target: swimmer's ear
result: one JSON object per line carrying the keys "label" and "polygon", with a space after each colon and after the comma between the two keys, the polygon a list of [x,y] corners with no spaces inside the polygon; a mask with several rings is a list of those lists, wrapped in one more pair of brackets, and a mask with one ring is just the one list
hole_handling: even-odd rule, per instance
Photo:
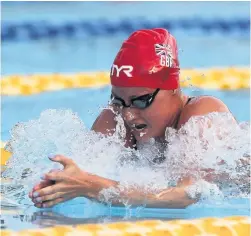
{"label": "swimmer's ear", "polygon": [[178,87],[178,89],[171,90],[173,91],[173,95],[177,94],[180,95],[181,95],[181,91]]}

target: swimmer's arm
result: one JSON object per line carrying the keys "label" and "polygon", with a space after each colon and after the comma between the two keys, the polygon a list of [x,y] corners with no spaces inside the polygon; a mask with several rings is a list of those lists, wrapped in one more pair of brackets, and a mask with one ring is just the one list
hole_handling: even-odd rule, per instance
{"label": "swimmer's arm", "polygon": [[[80,169],[75,162],[64,156],[57,155],[50,160],[61,164],[65,167],[63,171],[53,171],[48,173],[43,176],[43,181],[55,181],[55,184],[48,186],[47,182],[40,183],[40,187],[32,190],[29,196],[35,204],[36,207],[40,207],[47,208],[76,197],[84,197],[104,203],[108,203],[117,206],[124,206],[123,202],[128,202],[126,203],[135,206],[146,205],[147,207],[160,208],[183,208],[195,202],[195,200],[190,199],[186,191],[187,186],[191,185],[192,181],[187,179],[184,179],[175,187],[164,189],[155,193],[146,192],[143,188],[127,187],[116,181],[86,172]],[[108,199],[106,197],[105,191],[109,190]]]}
{"label": "swimmer's arm", "polygon": [[[94,123],[91,129],[96,132],[99,133],[106,135],[111,136],[115,133],[117,123],[116,120],[116,116],[113,111],[115,108],[111,106],[106,109],[105,108],[97,118]],[[125,124],[126,132],[125,143],[125,147],[127,147],[134,148],[136,141],[135,139]]]}
{"label": "swimmer's arm", "polygon": [[105,192],[101,191],[96,191],[97,195],[86,196],[86,190],[82,196],[88,197],[95,200],[103,202],[107,202],[114,206],[124,206],[125,201],[129,205],[134,206],[138,206],[143,205],[150,208],[185,208],[190,205],[195,203],[200,199],[191,199],[188,195],[186,189],[191,183],[190,181],[186,180],[182,183],[179,183],[177,187],[172,187],[165,189],[161,190],[157,193],[146,193],[143,189],[130,187],[122,190],[119,187],[120,183],[115,181],[104,178],[97,176],[93,177],[97,179],[91,182],[100,183],[102,187],[99,188],[101,189],[111,188],[112,193],[114,191],[113,197],[110,193],[110,197],[106,200]]}

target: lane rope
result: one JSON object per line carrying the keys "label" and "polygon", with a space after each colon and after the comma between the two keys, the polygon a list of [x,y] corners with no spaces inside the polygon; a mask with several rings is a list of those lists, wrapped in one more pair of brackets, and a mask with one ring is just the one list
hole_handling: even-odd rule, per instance
{"label": "lane rope", "polygon": [[[75,88],[88,88],[106,86],[110,84],[109,72],[91,72],[89,73],[63,74],[38,74],[23,76],[25,75],[11,75],[2,77],[1,82],[1,95],[30,95],[48,91],[52,91]],[[250,87],[250,69],[245,67],[241,68],[236,68],[233,67],[229,68],[221,68],[199,69],[187,69],[181,70],[181,87],[190,87],[206,89],[218,89],[227,90],[246,89]]]}
{"label": "lane rope", "polygon": [[134,235],[141,236],[158,236],[162,235],[169,236],[206,236],[211,236],[215,235],[220,236],[246,236],[250,235],[251,218],[242,216],[231,216],[233,217],[217,218],[209,218],[189,220],[173,220],[169,221],[153,220],[134,222],[121,222],[106,224],[90,224],[71,226],[60,225],[49,228],[21,230],[23,231],[16,232],[9,230],[3,230],[1,235],[4,236],[34,235],[49,236],[57,235],[74,236],[78,235],[99,236],[130,236]]}
{"label": "lane rope", "polygon": [[143,17],[137,17],[132,19],[128,18],[121,19],[117,21],[110,21],[104,18],[91,21],[82,20],[76,21],[68,21],[61,23],[57,23],[44,20],[36,21],[17,22],[3,21],[1,25],[1,36],[2,42],[13,41],[20,41],[48,39],[52,40],[58,38],[82,38],[88,36],[96,36],[94,37],[102,36],[109,37],[124,33],[128,35],[139,29],[161,28],[165,28],[171,31],[178,30],[185,31],[198,30],[206,35],[211,34],[218,33],[226,35],[232,34],[247,35],[249,38],[250,30],[250,19],[246,17],[242,17],[231,19],[217,18],[205,19],[197,17],[174,19],[163,19],[155,21],[150,21]]}

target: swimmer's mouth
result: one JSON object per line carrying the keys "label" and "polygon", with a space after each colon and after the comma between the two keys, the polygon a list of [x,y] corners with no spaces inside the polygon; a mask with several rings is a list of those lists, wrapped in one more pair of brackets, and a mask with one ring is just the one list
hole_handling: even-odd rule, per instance
{"label": "swimmer's mouth", "polygon": [[137,130],[142,130],[146,128],[148,126],[145,124],[137,124],[139,125],[134,124],[133,126],[132,124],[132,128],[136,129]]}

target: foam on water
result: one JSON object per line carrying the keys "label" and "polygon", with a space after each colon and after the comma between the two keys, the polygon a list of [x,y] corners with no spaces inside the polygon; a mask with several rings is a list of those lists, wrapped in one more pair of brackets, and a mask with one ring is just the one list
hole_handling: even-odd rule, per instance
{"label": "foam on water", "polygon": [[[167,127],[166,134],[166,144],[161,144],[152,139],[148,143],[140,144],[137,151],[124,147],[123,139],[125,132],[122,118],[118,116],[115,135],[108,137],[88,130],[77,115],[68,110],[46,110],[40,115],[39,119],[17,124],[11,131],[11,139],[7,147],[12,153],[12,157],[8,162],[6,170],[2,174],[3,178],[11,179],[15,185],[2,187],[5,197],[16,200],[22,203],[29,201],[27,195],[33,186],[40,181],[40,176],[52,169],[63,169],[60,164],[52,162],[47,158],[51,154],[61,154],[72,158],[82,169],[101,176],[120,181],[120,189],[132,187],[140,188],[146,192],[154,192],[175,185],[180,178],[187,175],[192,176],[196,179],[195,184],[187,189],[192,195],[196,195],[198,191],[202,193],[202,199],[208,198],[213,199],[232,196],[237,197],[248,195],[250,174],[249,164],[250,156],[250,150],[249,123],[243,123],[237,124],[231,115],[226,113],[212,113],[203,117],[193,117],[178,131]],[[112,189],[102,191],[103,200],[108,201],[113,197],[119,196],[117,190]],[[126,205],[128,198],[121,201]],[[160,164],[155,160],[161,160]]]}

